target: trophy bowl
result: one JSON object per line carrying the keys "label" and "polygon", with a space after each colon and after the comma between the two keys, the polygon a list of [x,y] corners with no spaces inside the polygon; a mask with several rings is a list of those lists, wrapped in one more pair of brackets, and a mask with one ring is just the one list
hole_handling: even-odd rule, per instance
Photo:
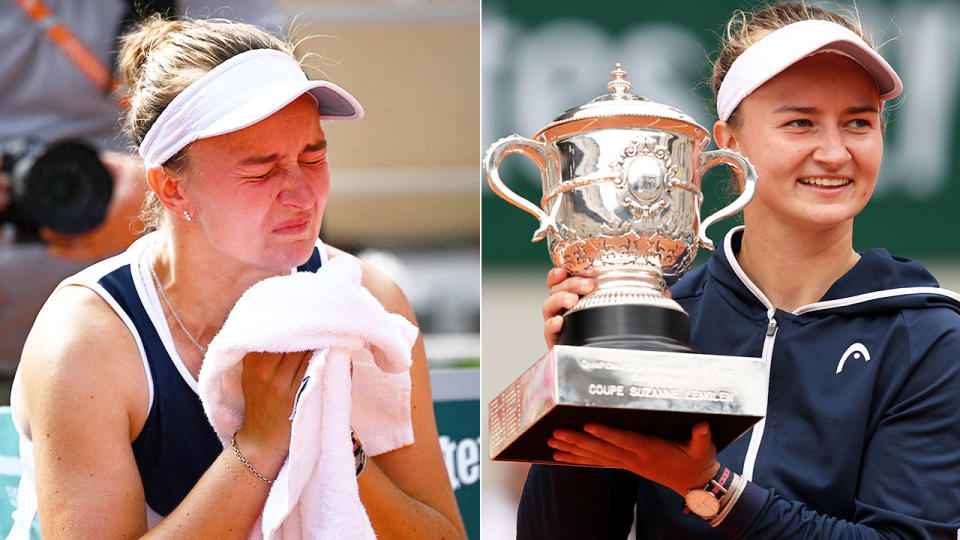
{"label": "trophy bowl", "polygon": [[[545,427],[536,423],[546,417],[550,426],[580,428],[585,418],[671,437],[693,425],[706,412],[739,417],[712,430],[731,442],[762,416],[766,401],[766,377],[754,359],[700,355],[689,345],[689,317],[666,293],[666,286],[689,270],[699,247],[714,248],[705,232],[708,226],[743,209],[755,192],[757,177],[747,158],[726,149],[704,151],[710,141],[709,132],[680,110],[631,94],[625,71],[617,64],[607,88],[611,92],[561,114],[529,139],[515,134],[495,142],[484,155],[484,168],[490,188],[502,198],[537,217],[539,224],[532,241],[546,240],[553,263],[573,275],[596,278],[599,286],[566,312],[557,350],[542,358],[534,372],[553,374],[546,378],[524,374],[528,382],[507,391],[528,397],[512,401],[498,397],[497,429],[505,440],[529,430],[540,434],[524,443],[518,458],[544,440]],[[538,206],[517,195],[500,179],[499,166],[503,158],[514,153],[528,157],[540,168],[544,194]],[[701,179],[705,171],[720,164],[731,167],[742,188],[736,200],[701,221]],[[702,365],[700,372],[718,371],[742,374],[713,389],[710,377],[698,378],[677,368]],[[656,378],[660,401],[649,399],[649,378]],[[716,395],[731,397],[723,405],[700,402]],[[579,367],[616,364],[617,370],[583,370]],[[494,407],[491,403],[491,452],[494,446]],[[629,349],[631,353],[615,353],[616,363],[605,349]],[[737,366],[721,366],[725,359],[735,359]],[[505,418],[518,429],[503,429]],[[663,396],[685,396],[664,402]],[[745,391],[737,391],[741,378]],[[751,367],[740,370],[745,361]]]}

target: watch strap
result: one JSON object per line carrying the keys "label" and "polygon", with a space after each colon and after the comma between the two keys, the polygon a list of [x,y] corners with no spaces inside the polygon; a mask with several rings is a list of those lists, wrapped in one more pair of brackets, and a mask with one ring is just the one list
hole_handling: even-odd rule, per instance
{"label": "watch strap", "polygon": [[720,500],[720,508],[717,514],[708,521],[710,527],[716,527],[720,525],[731,511],[740,497],[748,482],[734,472],[730,487],[724,496]]}
{"label": "watch strap", "polygon": [[712,494],[719,499],[728,491],[733,481],[734,473],[729,468],[721,466],[717,473],[707,486],[704,489]]}
{"label": "watch strap", "polygon": [[[708,493],[720,501],[720,506],[717,514],[713,516],[701,516],[710,521],[723,514],[731,487],[739,476],[727,467],[721,466],[710,481],[703,487],[698,489]],[[685,502],[683,510],[685,514],[693,513]]]}

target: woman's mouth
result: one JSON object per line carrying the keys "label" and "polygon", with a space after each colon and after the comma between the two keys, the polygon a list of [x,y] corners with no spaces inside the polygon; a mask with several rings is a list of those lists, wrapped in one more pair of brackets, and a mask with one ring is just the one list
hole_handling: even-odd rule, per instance
{"label": "woman's mouth", "polygon": [[829,178],[825,177],[804,177],[797,180],[802,184],[822,188],[833,188],[842,187],[852,183],[854,181],[850,178],[840,177],[833,177]]}
{"label": "woman's mouth", "polygon": [[273,230],[274,233],[288,235],[293,235],[303,233],[309,227],[310,221],[309,217],[303,217],[299,218],[284,221],[278,224]]}

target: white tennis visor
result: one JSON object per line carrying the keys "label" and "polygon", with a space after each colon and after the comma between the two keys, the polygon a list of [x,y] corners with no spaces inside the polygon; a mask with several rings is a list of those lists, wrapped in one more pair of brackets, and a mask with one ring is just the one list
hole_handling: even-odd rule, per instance
{"label": "white tennis visor", "polygon": [[309,80],[295,59],[280,51],[268,49],[256,49],[236,55],[203,75],[178,94],[162,112],[140,143],[139,152],[147,167],[164,163],[193,141],[233,132],[250,126],[272,115],[307,92],[316,99],[320,119],[356,120],[363,117],[364,112],[358,101],[344,89],[328,81]]}
{"label": "white tennis visor", "polygon": [[902,82],[893,68],[856,33],[836,23],[820,20],[808,20],[790,24],[768,34],[749,47],[733,62],[718,91],[717,98],[717,112],[720,120],[727,121],[742,100],[759,87],[796,62],[813,54],[830,51],[848,56],[863,66],[872,76],[877,83],[880,99],[884,101],[894,98],[902,92]]}

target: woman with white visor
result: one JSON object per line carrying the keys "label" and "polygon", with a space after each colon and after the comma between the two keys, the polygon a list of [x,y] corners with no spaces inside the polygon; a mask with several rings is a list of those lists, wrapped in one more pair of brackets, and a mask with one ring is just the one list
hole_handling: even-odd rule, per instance
{"label": "woman with white visor", "polygon": [[[558,461],[606,467],[602,469],[534,465],[528,475],[518,517],[518,539],[626,538],[636,517],[636,538],[937,538],[955,540],[960,527],[960,413],[955,401],[960,385],[960,296],[942,289],[922,265],[877,249],[857,253],[853,247],[853,222],[874,191],[882,158],[883,104],[901,93],[901,80],[864,39],[858,25],[835,13],[797,3],[779,3],[748,16],[739,11],[732,19],[712,77],[719,119],[714,128],[716,145],[743,153],[759,174],[756,194],[744,211],[744,226],[731,231],[706,265],[684,276],[671,290],[673,298],[691,315],[691,346],[707,354],[763,357],[769,374],[769,396],[766,417],[749,432],[717,455],[707,421],[693,427],[689,441],[671,441],[591,423],[581,431],[557,430],[549,443]],[[562,325],[561,314],[596,285],[591,279],[572,277],[555,268],[547,276],[551,292],[543,307],[547,343],[553,345]]]}
{"label": "woman with white visor", "polygon": [[[272,276],[316,270],[330,259],[351,256],[317,241],[329,189],[328,148],[320,119],[354,120],[363,117],[362,107],[348,92],[329,82],[308,80],[293,55],[293,46],[251,25],[215,20],[166,21],[155,16],[125,36],[120,58],[132,94],[128,124],[146,166],[152,194],[146,209],[158,230],[137,241],[128,251],[66,280],[50,297],[27,341],[13,393],[14,419],[21,433],[25,468],[14,534],[24,536],[37,511],[44,538],[246,538],[259,516],[290,447],[292,411],[311,353],[250,353],[243,358],[242,393],[246,405],[242,425],[225,447],[211,428],[197,393],[197,378],[208,347],[245,289]],[[465,534],[439,448],[422,341],[417,337],[410,374],[413,444],[371,458],[357,477],[359,496],[378,538],[462,538]],[[388,278],[363,265],[362,283],[387,310],[416,322],[405,296]]]}

